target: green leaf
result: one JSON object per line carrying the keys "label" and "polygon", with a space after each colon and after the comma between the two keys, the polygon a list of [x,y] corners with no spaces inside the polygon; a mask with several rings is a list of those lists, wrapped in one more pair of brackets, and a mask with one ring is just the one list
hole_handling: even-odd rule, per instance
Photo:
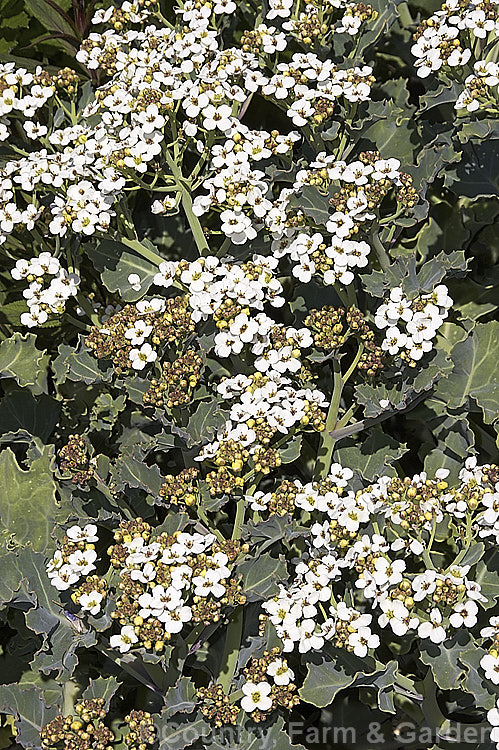
{"label": "green leaf", "polygon": [[190,677],[181,677],[174,686],[167,690],[164,700],[164,707],[161,716],[163,718],[168,718],[178,713],[192,713],[196,706],[197,701],[196,696],[196,688]]}
{"label": "green leaf", "polygon": [[488,710],[496,707],[496,701],[499,696],[499,691],[497,687],[485,679],[483,670],[480,666],[480,661],[487,652],[483,649],[479,647],[474,643],[472,648],[464,652],[460,656],[460,660],[467,669],[463,687],[468,692],[473,696],[475,705]]}
{"label": "green leaf", "polygon": [[28,391],[16,391],[5,396],[0,402],[0,434],[12,433],[18,430],[23,430],[33,436],[37,436],[45,443],[56,425],[60,412],[60,403],[50,396],[42,395],[36,398]]}
{"label": "green leaf", "polygon": [[454,104],[462,90],[462,86],[453,81],[450,85],[446,83],[442,83],[435,89],[426,93],[419,98],[419,108],[418,115],[435,107],[450,103]]}
{"label": "green leaf", "polygon": [[24,336],[20,333],[14,333],[12,337],[3,341],[0,345],[0,378],[8,378],[13,377],[20,386],[33,386],[38,383],[42,367],[46,370],[47,361],[44,356],[45,352],[40,351],[35,347],[36,336],[30,333],[25,334]]}
{"label": "green leaf", "polygon": [[57,31],[70,36],[74,36],[75,30],[69,19],[62,9],[59,13],[53,6],[43,0],[25,0],[26,6],[31,12],[35,18],[39,20],[48,31]]}
{"label": "green leaf", "polygon": [[499,382],[496,377],[497,365],[499,354],[499,321],[491,321],[476,326],[466,340],[459,343],[452,350],[451,359],[454,366],[448,377],[438,385],[435,394],[447,402],[449,408],[456,409],[462,406],[468,397],[472,397],[482,409],[484,416],[484,420],[488,423],[494,422],[499,416]]}
{"label": "green leaf", "polygon": [[440,644],[434,644],[428,639],[420,641],[420,656],[422,663],[430,666],[436,683],[443,690],[450,690],[458,688],[464,676],[464,669],[459,660],[460,654],[469,647],[471,640],[470,636],[466,630],[460,630],[449,640],[447,640]]}
{"label": "green leaf", "polygon": [[484,556],[477,564],[475,571],[474,580],[481,585],[481,594],[487,598],[486,604],[482,602],[482,606],[486,609],[496,606],[496,601],[499,597],[499,550],[495,548],[488,550]]}
{"label": "green leaf", "polygon": [[[103,283],[109,291],[113,292],[117,291],[126,302],[135,302],[144,296],[148,291],[158,270],[158,264],[164,260],[157,252],[157,248],[146,238],[142,242],[124,239],[120,242],[106,238],[102,240],[95,246],[89,247],[86,251],[97,270],[101,272],[101,278]],[[132,274],[137,274],[140,278],[140,290],[133,290],[128,278]],[[143,257],[144,253],[150,257]]]}
{"label": "green leaf", "polygon": [[100,677],[94,680],[91,679],[89,685],[82,694],[82,699],[87,700],[104,698],[104,707],[107,711],[111,700],[121,685],[121,683],[113,676],[109,677]]}
{"label": "green leaf", "polygon": [[449,253],[442,252],[424,264],[418,272],[417,277],[419,285],[419,290],[423,292],[430,292],[447,276],[466,271],[468,261],[466,260],[464,251],[460,250]]}
{"label": "green leaf", "polygon": [[44,447],[41,457],[34,459],[28,472],[19,467],[15,455],[9,447],[0,453],[0,494],[2,501],[0,512],[1,527],[12,534],[16,543],[22,545],[29,543],[35,551],[43,551],[52,547],[51,533],[59,513],[59,507],[56,500],[56,487],[53,477],[53,455],[50,447]]}
{"label": "green leaf", "polygon": [[401,443],[385,433],[378,427],[374,427],[366,439],[361,443],[350,438],[346,441],[341,441],[344,445],[335,451],[335,459],[341,464],[359,472],[366,480],[370,481],[377,477],[386,473],[390,473],[389,468],[392,463],[406,453],[408,449],[406,443]]}
{"label": "green leaf", "polygon": [[[89,647],[96,642],[95,633],[90,630],[85,633],[77,633],[63,611],[54,601],[57,597],[56,589],[51,585],[46,572],[46,556],[29,548],[25,548],[16,553],[11,553],[8,564],[13,577],[16,573],[28,592],[34,593],[35,605],[25,611],[25,620],[28,628],[42,637],[42,644],[32,663],[33,670],[48,674],[54,671],[55,678],[63,674],[66,679],[70,678],[78,662],[76,652],[79,647]],[[14,598],[12,606],[19,606],[22,610],[26,610],[25,596],[18,603]]]}
{"label": "green leaf", "polygon": [[76,382],[82,381],[87,384],[91,384],[110,381],[112,374],[112,367],[107,367],[92,355],[85,347],[82,341],[78,351],[66,344],[61,344],[59,348],[59,354],[53,362],[53,368],[55,376],[55,381],[57,385],[61,384],[69,380]]}
{"label": "green leaf", "polygon": [[0,685],[0,711],[5,714],[12,714],[16,716],[16,727],[18,731],[16,741],[24,747],[40,748],[40,730],[59,713],[55,707],[48,708],[42,698],[40,691],[36,687],[22,690],[18,685]]}
{"label": "green leaf", "polygon": [[143,489],[155,497],[159,495],[160,489],[163,483],[163,479],[156,465],[150,466],[133,455],[122,454],[116,461],[111,470],[111,474],[118,488],[122,489],[127,485],[130,487]]}
{"label": "green leaf", "polygon": [[190,417],[186,431],[189,435],[188,446],[204,444],[212,440],[217,430],[223,427],[227,418],[227,412],[221,409],[219,401],[215,398],[210,401],[204,401],[200,403],[195,413]]}
{"label": "green leaf", "polygon": [[367,125],[361,132],[362,139],[366,139],[372,142],[383,158],[396,157],[403,163],[412,163],[414,150],[418,139],[413,116],[414,107],[402,109],[389,100],[388,102],[369,102],[369,115],[374,116],[377,121]]}
{"label": "green leaf", "polygon": [[281,556],[277,558],[272,557],[269,553],[264,553],[256,559],[250,559],[237,566],[236,572],[242,575],[242,588],[247,597],[248,601],[254,601],[260,599],[265,599],[274,596],[279,590],[278,583],[284,581],[287,576],[287,569],[285,560]]}
{"label": "green leaf", "polygon": [[262,725],[248,722],[231,736],[230,732],[215,732],[213,737],[207,746],[205,750],[294,750],[306,750],[303,745],[297,745],[292,742],[292,738],[288,734],[283,718],[279,716],[274,720],[270,726],[266,723]]}
{"label": "green leaf", "polygon": [[193,744],[197,740],[202,737],[207,737],[211,732],[211,727],[198,711],[193,717],[182,717],[178,719],[172,720],[167,716],[160,715],[157,721],[159,732],[159,750],[180,750]]}
{"label": "green leaf", "polygon": [[308,673],[299,692],[300,698],[304,701],[318,707],[323,708],[330,705],[338,693],[354,683],[358,675],[372,675],[376,672],[374,660],[369,657],[362,659],[341,649],[331,648],[329,652],[333,658],[325,654],[313,656],[318,663],[308,663]]}
{"label": "green leaf", "polygon": [[301,453],[302,439],[302,434],[298,434],[293,436],[289,443],[279,451],[282,464],[283,463],[291,463],[297,459],[298,459]]}
{"label": "green leaf", "polygon": [[330,212],[329,199],[336,191],[335,187],[331,186],[327,194],[321,193],[316,187],[309,185],[304,185],[298,195],[292,195],[289,200],[289,206],[297,209],[314,220],[315,224],[325,225],[329,219]]}

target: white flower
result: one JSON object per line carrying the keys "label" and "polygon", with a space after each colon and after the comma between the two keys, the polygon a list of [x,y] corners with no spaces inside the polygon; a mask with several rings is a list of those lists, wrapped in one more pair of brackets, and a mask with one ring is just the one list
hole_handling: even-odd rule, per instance
{"label": "white flower", "polygon": [[443,642],[446,638],[446,632],[442,625],[442,615],[438,609],[435,608],[429,613],[430,621],[420,623],[418,630],[418,634],[420,638],[425,639],[429,638],[433,643],[438,644]]}
{"label": "white flower", "polygon": [[111,648],[117,648],[122,653],[128,652],[133,645],[138,642],[138,638],[134,630],[134,626],[123,626],[120,634],[111,636],[110,643]]}
{"label": "white flower", "polygon": [[242,691],[244,695],[241,701],[241,708],[247,713],[251,713],[256,710],[262,711],[266,711],[270,709],[272,705],[272,700],[269,696],[271,689],[270,684],[262,681],[256,684],[251,682],[245,683],[242,687]]}
{"label": "white flower", "polygon": [[480,667],[484,670],[486,679],[492,681],[495,685],[499,685],[499,657],[495,656],[488,654],[483,656],[480,662]]}
{"label": "white flower", "polygon": [[454,612],[449,619],[452,626],[456,628],[464,626],[468,628],[473,627],[477,622],[477,617],[478,607],[472,599],[471,601],[463,602],[456,604],[454,608]]}
{"label": "white flower", "polygon": [[95,615],[99,613],[103,596],[100,592],[94,590],[87,594],[81,594],[79,600],[79,604],[83,611],[90,611],[90,614]]}
{"label": "white flower", "polygon": [[66,532],[67,538],[74,542],[84,541],[91,543],[98,541],[97,530],[97,526],[93,524],[88,524],[81,528],[77,525],[70,527]]}
{"label": "white flower", "polygon": [[272,676],[276,685],[287,685],[291,683],[295,676],[293,670],[290,669],[287,663],[284,659],[279,658],[269,664],[266,671],[268,675]]}
{"label": "white flower", "polygon": [[144,369],[145,365],[156,360],[157,358],[157,353],[152,348],[150,344],[144,343],[139,350],[135,348],[131,350],[129,355],[132,366],[135,370],[140,370]]}

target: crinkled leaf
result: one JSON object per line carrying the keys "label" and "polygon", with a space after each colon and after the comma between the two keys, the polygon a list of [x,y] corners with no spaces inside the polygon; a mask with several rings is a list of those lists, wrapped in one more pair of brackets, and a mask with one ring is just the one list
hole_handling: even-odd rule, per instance
{"label": "crinkled leaf", "polygon": [[197,740],[202,737],[207,737],[211,731],[211,727],[198,711],[194,716],[184,716],[171,719],[167,714],[164,718],[162,713],[157,720],[159,740],[159,750],[180,750],[193,744]]}
{"label": "crinkled leaf", "polygon": [[265,599],[274,596],[279,590],[278,583],[285,580],[287,576],[287,569],[285,561],[280,557],[276,558],[265,552],[256,559],[251,559],[241,563],[236,569],[237,574],[242,574],[242,588],[247,597],[248,601],[254,601],[258,599]]}
{"label": "crinkled leaf", "polygon": [[50,536],[59,513],[59,507],[56,500],[56,487],[53,477],[53,456],[50,448],[44,447],[42,455],[33,461],[29,470],[25,471],[20,468],[12,450],[8,448],[0,452],[0,495],[2,499],[0,510],[0,519],[1,527],[13,535],[17,544],[25,545],[29,542],[34,550],[43,551],[52,546]]}
{"label": "crinkled leaf", "polygon": [[217,430],[224,426],[227,418],[227,412],[222,410],[219,403],[215,398],[210,401],[202,401],[195,412],[189,420],[188,427],[184,430],[188,433],[189,439],[188,446],[203,444],[212,440]]}
{"label": "crinkled leaf", "polygon": [[25,748],[41,748],[40,730],[59,713],[55,707],[48,708],[44,702],[40,692],[36,687],[22,690],[18,685],[0,685],[0,709],[2,713],[15,715],[17,732],[16,741]]}
{"label": "crinkled leaf", "polygon": [[342,442],[342,446],[335,453],[335,459],[341,464],[359,472],[363,477],[369,481],[385,473],[390,473],[389,468],[392,463],[407,452],[407,445],[398,441],[386,434],[378,427],[374,427],[363,442],[359,444],[358,440],[349,439]]}
{"label": "crinkled leaf", "polygon": [[489,423],[495,421],[499,416],[499,382],[496,377],[499,354],[499,321],[491,321],[484,324],[478,324],[472,331],[466,340],[457,344],[452,351],[451,358],[454,365],[446,380],[441,382],[437,389],[437,393],[445,400],[450,408],[455,409],[461,407],[469,396],[476,400],[483,412],[485,421]]}
{"label": "crinkled leaf", "polygon": [[308,672],[302,686],[299,690],[299,694],[302,700],[320,708],[328,706],[339,692],[352,685],[355,681],[358,675],[372,675],[376,673],[374,660],[369,657],[362,659],[345,650],[333,649],[328,650],[328,655],[324,654],[314,656],[316,663],[312,662],[308,663]]}
{"label": "crinkled leaf", "polygon": [[59,348],[59,354],[52,364],[55,375],[55,381],[57,385],[69,380],[76,382],[82,381],[87,384],[99,383],[109,381],[112,375],[112,368],[108,367],[92,355],[89,349],[88,351],[82,342],[78,351],[69,345],[61,344]]}
{"label": "crinkled leaf", "polygon": [[9,338],[1,342],[0,347],[0,378],[14,378],[20,386],[33,386],[38,382],[42,366],[46,369],[47,361],[45,357],[45,351],[40,351],[36,346],[36,335],[29,333],[24,335],[16,332]]}
{"label": "crinkled leaf", "polygon": [[192,713],[197,704],[196,693],[196,688],[190,677],[181,677],[174,686],[167,690],[164,700],[164,707],[161,716],[166,719],[178,713]]}
{"label": "crinkled leaf", "polygon": [[438,686],[443,690],[451,690],[458,687],[464,675],[464,669],[459,660],[461,653],[468,649],[470,644],[471,638],[467,631],[461,629],[450,639],[440,644],[434,644],[428,639],[420,641],[420,655],[421,661],[432,669],[434,679]]}
{"label": "crinkled leaf", "polygon": [[121,683],[113,676],[109,677],[100,677],[94,680],[91,679],[89,685],[82,694],[82,699],[87,700],[100,699],[104,699],[104,706],[107,711],[111,700],[116,693],[122,683]]}

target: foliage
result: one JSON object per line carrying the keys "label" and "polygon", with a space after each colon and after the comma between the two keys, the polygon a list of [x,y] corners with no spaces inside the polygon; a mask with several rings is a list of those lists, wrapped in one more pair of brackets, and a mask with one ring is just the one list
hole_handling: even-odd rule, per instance
{"label": "foliage", "polygon": [[498,3],[404,2],[265,2],[134,0],[119,3],[82,0],[0,0],[0,493],[1,629],[0,748],[117,748],[277,750],[387,745],[446,750],[452,738],[476,748],[499,746],[499,522],[498,259]]}

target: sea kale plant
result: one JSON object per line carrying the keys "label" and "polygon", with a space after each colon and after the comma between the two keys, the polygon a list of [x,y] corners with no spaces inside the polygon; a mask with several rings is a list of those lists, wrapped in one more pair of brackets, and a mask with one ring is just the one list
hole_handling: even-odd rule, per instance
{"label": "sea kale plant", "polygon": [[1,2],[0,58],[0,607],[0,747],[52,750],[325,750],[368,747],[491,750],[499,745],[499,473],[498,465],[499,257],[499,0],[369,0],[213,0],[100,2],[36,0]]}

